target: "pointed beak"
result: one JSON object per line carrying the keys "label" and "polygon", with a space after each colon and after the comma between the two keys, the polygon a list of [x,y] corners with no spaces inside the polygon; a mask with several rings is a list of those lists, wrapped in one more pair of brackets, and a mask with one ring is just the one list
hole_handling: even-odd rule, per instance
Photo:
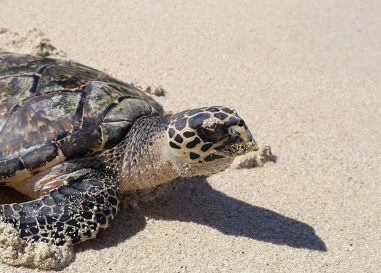
{"label": "pointed beak", "polygon": [[257,151],[259,148],[250,131],[247,127],[248,126],[244,126],[244,127],[241,133],[240,132],[240,137],[242,140],[243,144],[247,147],[247,151]]}

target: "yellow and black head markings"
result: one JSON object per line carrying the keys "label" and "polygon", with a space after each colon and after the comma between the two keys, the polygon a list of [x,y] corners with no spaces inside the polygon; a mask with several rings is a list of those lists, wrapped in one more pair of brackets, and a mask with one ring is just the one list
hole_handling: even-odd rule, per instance
{"label": "yellow and black head markings", "polygon": [[254,144],[252,136],[245,123],[237,114],[234,110],[220,106],[214,106],[212,107],[205,107],[181,112],[172,116],[168,128],[169,145],[175,150],[178,156],[182,158],[185,163],[195,163],[210,162],[228,156],[232,156],[244,151],[239,148],[242,143],[242,149],[248,143]]}
{"label": "yellow and black head markings", "polygon": [[25,203],[0,205],[0,220],[12,224],[23,239],[40,242],[52,242],[58,245],[73,244],[93,238],[110,224],[118,209],[120,192],[127,192],[133,196],[146,196],[152,194],[154,189],[181,176],[206,175],[225,169],[236,155],[244,152],[255,144],[245,123],[233,110],[221,106],[207,107],[184,111],[172,116],[164,115],[163,107],[149,96],[133,86],[115,79],[99,71],[77,63],[46,58],[0,52],[0,183],[12,187],[33,200]]}

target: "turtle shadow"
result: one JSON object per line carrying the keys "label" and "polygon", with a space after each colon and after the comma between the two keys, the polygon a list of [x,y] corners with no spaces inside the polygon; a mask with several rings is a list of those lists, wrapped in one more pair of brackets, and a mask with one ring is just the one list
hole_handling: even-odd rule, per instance
{"label": "turtle shadow", "polygon": [[108,230],[103,234],[98,242],[89,242],[88,247],[98,249],[115,245],[124,241],[145,228],[146,224],[145,217],[170,221],[176,221],[191,222],[209,226],[218,230],[227,235],[240,236],[269,243],[324,252],[328,248],[312,227],[305,223],[282,215],[273,211],[246,203],[228,196],[221,192],[214,190],[203,176],[195,178],[178,180],[170,184],[166,195],[147,203],[141,203],[138,209],[128,209],[117,218]]}

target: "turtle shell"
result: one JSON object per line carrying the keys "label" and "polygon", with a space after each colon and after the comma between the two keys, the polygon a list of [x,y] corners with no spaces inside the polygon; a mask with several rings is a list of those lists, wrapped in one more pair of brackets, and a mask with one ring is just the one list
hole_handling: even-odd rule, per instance
{"label": "turtle shell", "polygon": [[102,72],[77,63],[33,56],[5,53],[0,53],[0,182],[9,183],[22,180],[41,170],[48,168],[65,160],[87,154],[95,153],[115,146],[123,139],[135,120],[144,115],[163,115],[163,107],[147,95],[132,85],[124,83],[109,76]]}

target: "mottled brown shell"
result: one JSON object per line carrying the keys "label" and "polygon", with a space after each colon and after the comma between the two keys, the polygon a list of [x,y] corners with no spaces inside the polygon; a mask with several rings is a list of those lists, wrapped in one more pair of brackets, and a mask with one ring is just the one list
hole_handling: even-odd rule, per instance
{"label": "mottled brown shell", "polygon": [[150,97],[133,86],[117,80],[99,71],[74,62],[69,62],[46,58],[6,53],[0,53],[0,181],[11,182],[13,178],[26,171],[32,173],[49,167],[69,158],[95,152],[113,147],[122,140],[135,120],[144,115],[163,114],[162,106],[156,102]]}

